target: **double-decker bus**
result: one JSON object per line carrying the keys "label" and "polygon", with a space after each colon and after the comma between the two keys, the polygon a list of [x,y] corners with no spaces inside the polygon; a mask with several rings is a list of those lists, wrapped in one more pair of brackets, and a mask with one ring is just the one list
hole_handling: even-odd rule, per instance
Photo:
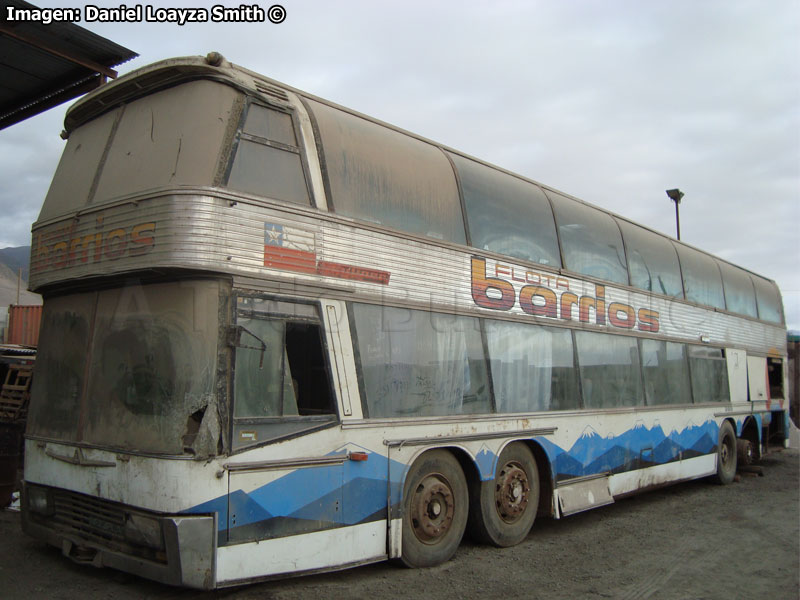
{"label": "double-decker bus", "polygon": [[244,69],[212,55],[166,60],[121,77],[75,103],[65,117],[66,146],[33,232],[30,287],[44,296],[44,313],[26,437],[22,527],[76,561],[126,571],[171,584],[208,589],[395,558],[412,567],[436,565],[451,558],[466,531],[485,543],[508,547],[525,540],[537,515],[562,518],[659,485],[708,476],[729,484],[740,460],[750,461],[787,439],[786,335],[780,294],[774,282],[543,185]]}

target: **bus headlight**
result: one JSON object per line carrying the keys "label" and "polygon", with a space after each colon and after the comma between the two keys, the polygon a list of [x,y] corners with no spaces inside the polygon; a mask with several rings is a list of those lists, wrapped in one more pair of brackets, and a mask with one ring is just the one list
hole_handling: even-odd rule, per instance
{"label": "bus headlight", "polygon": [[54,509],[52,497],[47,488],[35,486],[26,486],[27,507],[31,511],[45,516],[53,514]]}
{"label": "bus headlight", "polygon": [[125,536],[127,540],[135,544],[141,545],[156,549],[163,549],[164,547],[161,524],[158,519],[153,518],[137,514],[128,513],[125,525]]}

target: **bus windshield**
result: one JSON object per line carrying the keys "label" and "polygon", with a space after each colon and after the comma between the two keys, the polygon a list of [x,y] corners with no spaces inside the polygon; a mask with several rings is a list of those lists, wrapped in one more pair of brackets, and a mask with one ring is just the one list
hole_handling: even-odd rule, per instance
{"label": "bus windshield", "polygon": [[212,455],[217,453],[220,430],[215,391],[219,321],[219,283],[214,281],[179,282],[145,285],[135,284],[93,292],[49,298],[43,315],[42,342],[29,422],[29,434],[44,438],[154,454],[179,454]]}

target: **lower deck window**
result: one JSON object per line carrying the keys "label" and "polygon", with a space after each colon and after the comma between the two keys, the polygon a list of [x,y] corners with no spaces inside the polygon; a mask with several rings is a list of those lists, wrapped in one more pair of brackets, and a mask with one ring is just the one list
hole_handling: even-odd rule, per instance
{"label": "lower deck window", "polygon": [[635,338],[581,331],[575,333],[582,389],[585,408],[610,408],[643,405],[642,383],[640,373],[638,344]]}
{"label": "lower deck window", "polygon": [[569,330],[513,322],[486,320],[485,324],[494,390],[498,412],[505,413],[576,409],[581,405],[574,362],[572,338]]}
{"label": "lower deck window", "polygon": [[727,365],[724,354],[722,349],[697,346],[688,346],[692,389],[695,403],[712,402],[728,402],[730,398]]}
{"label": "lower deck window", "polygon": [[669,404],[683,404],[692,402],[691,388],[685,344],[646,339],[642,341],[642,359],[646,405]]}
{"label": "lower deck window", "polygon": [[250,311],[239,311],[232,337],[235,353],[234,386],[234,448],[280,437],[335,421],[335,409],[329,383],[327,363],[323,349],[321,326],[316,318],[316,307],[298,304],[298,310],[291,315],[273,314],[262,314]]}
{"label": "lower deck window", "polygon": [[380,306],[353,304],[352,311],[366,411],[370,417],[407,417],[451,415],[475,413],[488,413],[492,410],[487,371],[478,320],[473,318]]}

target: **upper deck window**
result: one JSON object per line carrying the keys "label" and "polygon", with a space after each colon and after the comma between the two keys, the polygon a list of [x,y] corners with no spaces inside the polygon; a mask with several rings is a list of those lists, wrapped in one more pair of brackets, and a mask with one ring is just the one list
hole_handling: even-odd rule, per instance
{"label": "upper deck window", "polygon": [[723,262],[719,262],[720,269],[722,274],[724,293],[728,310],[738,313],[753,317],[757,317],[756,297],[754,287],[751,279],[747,272],[739,268]]}
{"label": "upper deck window", "polygon": [[413,233],[463,244],[466,240],[460,202],[453,169],[444,153],[437,147],[381,125],[314,101],[308,101],[318,126],[330,194],[328,200],[336,213]]}
{"label": "upper deck window", "polygon": [[538,186],[455,154],[450,154],[459,174],[471,240],[474,247],[557,268],[561,266],[557,239],[551,207],[545,195]]}
{"label": "upper deck window", "polygon": [[257,104],[250,104],[241,131],[239,132],[235,155],[227,185],[231,188],[275,199],[307,205],[311,203],[301,157],[301,150],[297,143],[292,116],[282,111]]}
{"label": "upper deck window", "polygon": [[220,153],[238,92],[230,86],[207,80],[196,80],[149,94],[118,107],[74,129],[71,133],[41,212],[39,220],[54,218],[89,205],[104,203],[128,195],[166,186],[213,186],[218,169]]}
{"label": "upper deck window", "polygon": [[776,323],[783,323],[783,314],[781,298],[777,286],[772,282],[754,275],[752,279],[755,286],[759,318]]}
{"label": "upper deck window", "polygon": [[628,284],[628,277],[625,254],[620,230],[613,218],[605,212],[553,192],[547,192],[552,200],[563,252],[565,267],[575,272],[622,284]]}
{"label": "upper deck window", "polygon": [[640,289],[661,294],[675,298],[683,298],[683,291],[678,257],[674,247],[667,238],[638,226],[622,220],[617,220],[624,238],[631,281],[631,285]]}
{"label": "upper deck window", "polygon": [[724,309],[725,303],[721,275],[715,259],[708,255],[682,245],[676,245],[681,265],[686,300],[717,308]]}

